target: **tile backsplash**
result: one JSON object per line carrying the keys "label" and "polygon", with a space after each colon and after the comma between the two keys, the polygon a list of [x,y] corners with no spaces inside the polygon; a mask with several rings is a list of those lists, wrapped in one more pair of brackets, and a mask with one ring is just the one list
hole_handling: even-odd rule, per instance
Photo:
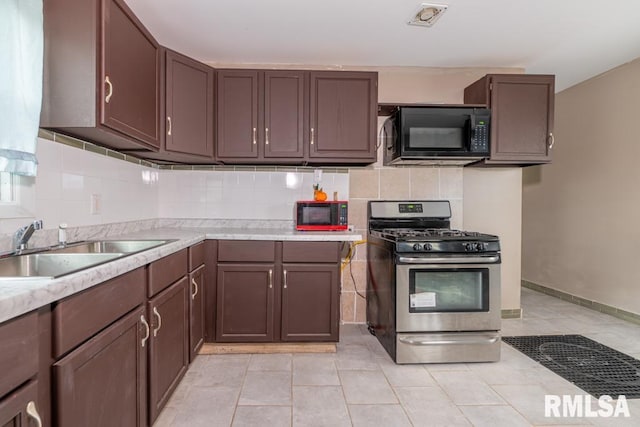
{"label": "tile backsplash", "polygon": [[[313,198],[314,175],[311,169],[302,171],[294,169],[290,171],[268,171],[254,170],[226,171],[161,171],[158,210],[159,217],[178,218],[225,218],[248,219],[293,220],[294,201],[299,200],[309,200]],[[336,192],[340,200],[349,200],[349,174],[345,172],[323,173],[321,185],[331,199]]]}

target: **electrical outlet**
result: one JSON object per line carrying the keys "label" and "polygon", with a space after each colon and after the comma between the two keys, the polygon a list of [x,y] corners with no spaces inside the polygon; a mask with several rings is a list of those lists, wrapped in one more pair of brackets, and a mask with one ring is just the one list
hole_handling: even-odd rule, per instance
{"label": "electrical outlet", "polygon": [[101,198],[100,194],[91,194],[90,199],[90,214],[93,215],[99,215],[101,212]]}

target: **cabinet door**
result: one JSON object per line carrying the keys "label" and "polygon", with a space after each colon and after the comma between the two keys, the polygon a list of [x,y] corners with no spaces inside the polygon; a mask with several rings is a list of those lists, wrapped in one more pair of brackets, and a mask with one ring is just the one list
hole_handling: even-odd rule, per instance
{"label": "cabinet door", "polygon": [[102,18],[102,79],[99,83],[102,104],[101,113],[101,124],[155,147],[160,148],[160,128],[159,124],[160,112],[160,54],[159,45],[128,8],[122,0],[102,0],[103,13]]}
{"label": "cabinet door", "polygon": [[338,341],[339,314],[339,268],[337,264],[283,264],[282,299],[282,320],[281,341]]}
{"label": "cabinet door", "polygon": [[264,158],[297,158],[302,159],[304,155],[305,91],[305,71],[264,71]]}
{"label": "cabinet door", "polygon": [[275,268],[274,264],[218,264],[217,301],[216,342],[268,342],[274,340],[274,290]]}
{"label": "cabinet door", "polygon": [[201,63],[175,52],[167,51],[166,56],[166,72],[165,101],[166,113],[165,150],[174,152],[197,155],[213,160],[213,123],[214,117],[213,108],[214,104],[213,95],[213,69]]}
{"label": "cabinet door", "polygon": [[57,409],[57,426],[147,426],[146,395],[148,329],[144,323],[144,307],[141,306],[116,322],[86,342],[53,365],[54,382],[55,386],[54,404]]}
{"label": "cabinet door", "polygon": [[186,372],[189,362],[189,306],[188,275],[180,280],[149,301],[149,314],[151,330],[149,360],[149,390],[150,422],[153,423]]}
{"label": "cabinet door", "polygon": [[531,163],[542,163],[551,161],[551,154],[554,106],[554,76],[526,76],[494,76],[490,79],[492,116],[491,161],[511,161]]}
{"label": "cabinet door", "polygon": [[37,401],[38,387],[37,381],[31,381],[0,401],[0,426],[7,427],[34,427],[42,425],[46,420],[42,419],[39,413],[35,403]]}
{"label": "cabinet door", "polygon": [[377,95],[377,73],[359,72],[327,72],[310,72],[310,161],[345,163],[370,163],[375,161],[376,155]]}
{"label": "cabinet door", "polygon": [[217,70],[217,88],[217,136],[216,140],[217,158],[221,160],[230,159],[255,159],[259,157],[258,141],[261,136],[258,109],[260,104],[259,95],[259,72],[254,70]]}
{"label": "cabinet door", "polygon": [[205,315],[205,265],[201,266],[189,274],[190,283],[190,361],[194,360],[198,352],[204,341]]}

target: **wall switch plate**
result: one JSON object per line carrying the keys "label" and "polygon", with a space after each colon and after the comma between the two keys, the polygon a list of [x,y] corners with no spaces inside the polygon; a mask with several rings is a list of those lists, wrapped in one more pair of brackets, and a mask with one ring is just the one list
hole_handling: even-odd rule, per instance
{"label": "wall switch plate", "polygon": [[90,214],[93,215],[97,215],[101,213],[101,198],[100,194],[91,194],[90,199]]}

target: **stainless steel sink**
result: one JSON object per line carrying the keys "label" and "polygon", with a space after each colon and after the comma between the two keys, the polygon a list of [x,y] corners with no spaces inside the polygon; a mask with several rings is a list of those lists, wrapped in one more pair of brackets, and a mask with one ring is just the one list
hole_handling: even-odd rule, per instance
{"label": "stainless steel sink", "polygon": [[14,256],[0,259],[0,280],[8,280],[18,278],[54,278],[75,272],[107,262],[118,258],[125,255],[120,253],[63,254],[55,253],[38,253],[36,254]]}
{"label": "stainless steel sink", "polygon": [[103,240],[101,241],[86,241],[73,244],[60,248],[54,248],[41,252],[0,258],[0,281],[21,279],[54,278],[69,274],[126,256],[159,246],[175,240]]}
{"label": "stainless steel sink", "polygon": [[52,249],[47,253],[83,253],[87,254],[98,253],[114,253],[131,254],[156,247],[168,243],[169,240],[105,240],[101,241],[88,241],[75,244],[71,244],[63,248],[56,248]]}

